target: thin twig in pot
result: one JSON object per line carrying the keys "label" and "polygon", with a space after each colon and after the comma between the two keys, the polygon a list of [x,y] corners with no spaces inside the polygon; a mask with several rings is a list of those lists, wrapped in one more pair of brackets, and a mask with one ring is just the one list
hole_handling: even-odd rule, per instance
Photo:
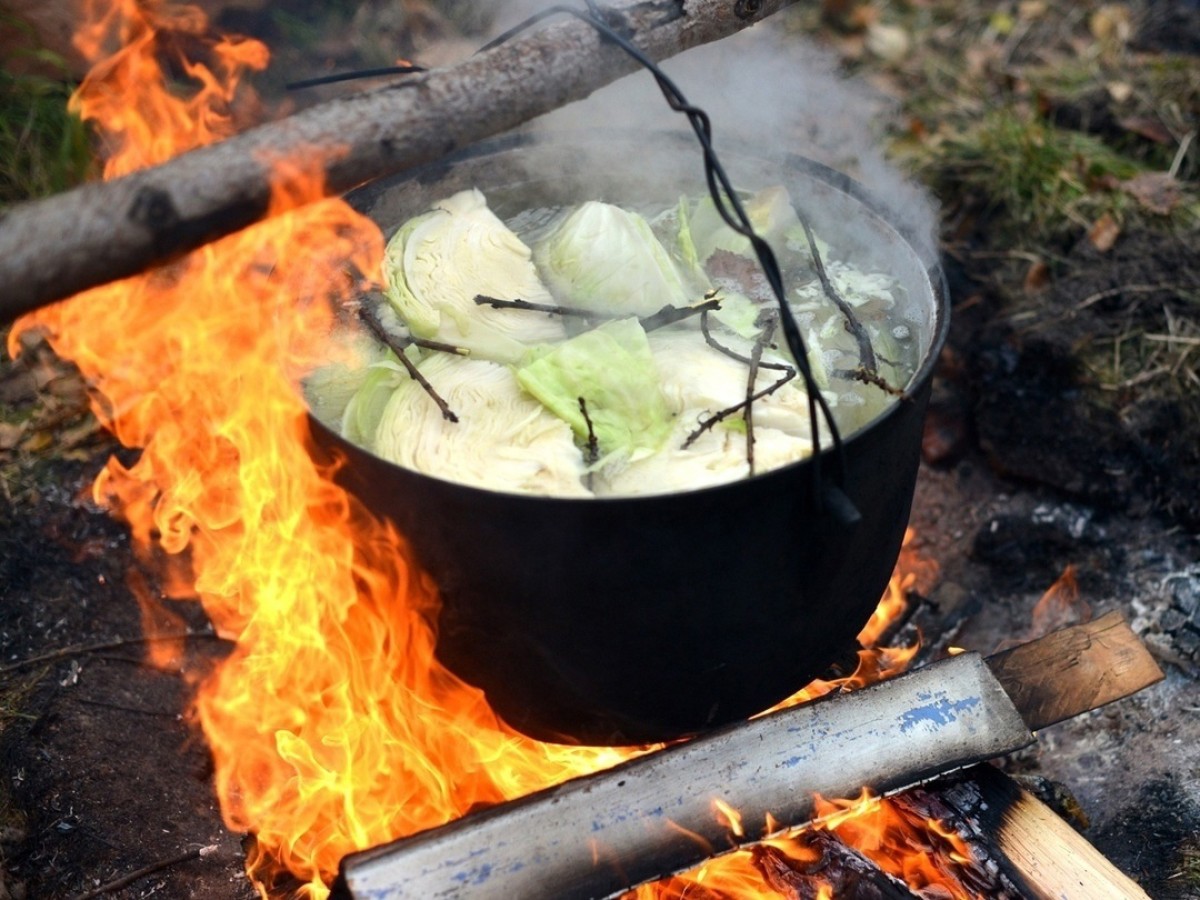
{"label": "thin twig in pot", "polygon": [[587,319],[610,319],[615,317],[610,315],[589,310],[550,304],[535,303],[519,299],[507,300],[480,294],[475,297],[475,303],[480,306],[490,306],[496,309],[511,309],[535,312],[539,312],[566,317],[575,317]]}
{"label": "thin twig in pot", "polygon": [[397,338],[388,331],[376,314],[369,306],[364,304],[359,306],[358,313],[359,317],[375,337],[393,352],[413,380],[417,382],[437,405],[445,419],[453,423],[458,423],[459,419],[446,402],[406,355],[405,350],[413,342]]}
{"label": "thin twig in pot", "polygon": [[[750,358],[743,355],[734,350],[723,345],[711,334],[707,310],[701,314],[701,330],[707,344],[719,352],[737,361],[747,365],[751,363]],[[793,367],[786,364],[760,361],[759,368],[791,372],[795,373]]]}
{"label": "thin twig in pot", "polygon": [[889,394],[900,399],[910,399],[906,391],[892,385],[877,372],[861,366],[852,369],[837,369],[832,372],[834,377],[857,381],[877,387]]}
{"label": "thin twig in pot", "polygon": [[753,346],[748,371],[743,414],[746,430],[746,452],[749,475],[753,475],[755,471],[754,447],[755,443],[753,414],[754,390],[760,369],[764,347],[769,342],[778,323],[777,317],[764,313],[765,321],[762,330],[757,337]]}
{"label": "thin twig in pot", "polygon": [[[486,305],[498,309],[512,309],[587,319],[610,320],[624,317],[616,315],[560,305],[535,303],[519,299],[507,300],[481,295],[475,296],[475,303],[482,306]],[[710,298],[699,304],[689,307],[678,307],[667,305],[651,316],[638,318],[643,330],[647,332],[678,322],[699,314],[720,308],[720,300]]]}
{"label": "thin twig in pot", "polygon": [[846,320],[846,328],[854,338],[857,344],[862,368],[871,373],[877,373],[877,360],[868,334],[851,307],[837,292],[831,282],[825,269],[815,237],[807,220],[803,215],[799,215],[800,222],[804,230],[813,260],[814,267],[826,296],[839,310]]}
{"label": "thin twig in pot", "polygon": [[[747,399],[720,411],[701,422],[697,429],[690,434],[683,444],[683,450],[692,445],[703,433],[728,417],[742,410],[747,405]],[[789,368],[787,372],[775,383],[748,398],[748,402],[752,403],[771,395],[795,377],[797,373],[795,369]]]}
{"label": "thin twig in pot", "polygon": [[721,300],[714,298],[710,298],[694,306],[686,307],[665,306],[653,315],[638,319],[645,333],[688,319],[696,315],[702,315],[720,308]]}
{"label": "thin twig in pot", "polygon": [[589,468],[586,480],[586,485],[589,490],[593,490],[594,474],[590,469],[598,460],[600,456],[598,442],[595,432],[593,423],[588,410],[585,398],[581,396],[578,400],[580,410],[586,424],[588,434],[586,446],[585,462]]}

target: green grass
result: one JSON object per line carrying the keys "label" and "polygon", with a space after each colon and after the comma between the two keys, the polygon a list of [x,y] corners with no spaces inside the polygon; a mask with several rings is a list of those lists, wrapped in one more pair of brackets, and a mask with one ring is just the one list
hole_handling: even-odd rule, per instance
{"label": "green grass", "polygon": [[36,717],[24,711],[29,697],[37,684],[37,677],[27,678],[6,686],[0,693],[0,735],[16,720],[33,721]]}
{"label": "green grass", "polygon": [[1193,839],[1184,843],[1180,850],[1180,861],[1177,873],[1173,875],[1172,879],[1178,878],[1185,887],[1196,889],[1200,889],[1200,839]]}
{"label": "green grass", "polygon": [[1005,225],[1032,240],[1053,241],[1086,229],[1106,212],[1120,218],[1130,207],[1129,197],[1112,187],[1114,182],[1135,176],[1143,167],[1092,136],[1055,127],[1028,114],[1006,107],[986,113],[976,124],[947,139],[941,147],[932,177],[941,181],[949,180],[979,196],[990,208],[1001,213]]}
{"label": "green grass", "polygon": [[39,75],[16,75],[3,70],[0,74],[0,208],[29,199],[62,191],[78,183],[85,178],[92,164],[86,130],[78,118],[66,110],[71,88],[66,82]]}

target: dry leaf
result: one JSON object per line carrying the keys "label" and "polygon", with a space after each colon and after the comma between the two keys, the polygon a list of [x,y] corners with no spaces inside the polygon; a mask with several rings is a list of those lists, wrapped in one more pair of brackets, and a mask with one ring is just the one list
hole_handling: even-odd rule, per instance
{"label": "dry leaf", "polygon": [[87,441],[99,433],[101,429],[99,422],[93,418],[88,417],[83,422],[63,430],[59,438],[61,446],[68,448],[73,448]]}
{"label": "dry leaf", "polygon": [[854,33],[835,37],[835,44],[837,51],[843,59],[849,62],[856,62],[862,59],[865,53],[865,39],[863,33]]}
{"label": "dry leaf", "polygon": [[1120,234],[1120,227],[1110,214],[1106,213],[1096,221],[1088,233],[1088,239],[1099,252],[1104,253],[1111,250]]}
{"label": "dry leaf", "polygon": [[874,7],[859,0],[822,0],[822,16],[826,22],[841,30],[855,32],[865,29],[877,17],[877,12]]}
{"label": "dry leaf", "polygon": [[1105,44],[1123,44],[1128,41],[1132,33],[1132,15],[1129,8],[1124,4],[1105,4],[1100,7],[1092,14],[1089,25],[1093,37],[1098,41]]}
{"label": "dry leaf", "polygon": [[1170,131],[1156,118],[1137,116],[1132,116],[1119,119],[1118,124],[1123,128],[1139,136],[1163,145],[1171,145],[1176,141]]}
{"label": "dry leaf", "polygon": [[1048,4],[1042,0],[1022,0],[1018,4],[1018,17],[1020,20],[1027,21],[1040,18],[1047,12]]}
{"label": "dry leaf", "polygon": [[38,388],[32,375],[26,369],[14,367],[0,374],[0,403],[7,405],[13,405],[30,402],[37,397]]}
{"label": "dry leaf", "polygon": [[907,31],[901,27],[875,23],[866,30],[865,45],[868,51],[878,58],[890,63],[898,63],[908,55],[911,46],[911,42]]}
{"label": "dry leaf", "polygon": [[1116,103],[1121,104],[1128,100],[1134,94],[1134,88],[1126,82],[1116,81],[1107,84],[1106,89],[1111,99]]}
{"label": "dry leaf", "polygon": [[1007,37],[1013,30],[1016,23],[1012,15],[1006,11],[1002,10],[993,13],[989,19],[989,28],[1001,37]]}
{"label": "dry leaf", "polygon": [[1025,293],[1031,294],[1043,290],[1050,282],[1050,268],[1043,260],[1038,259],[1031,264],[1025,275],[1023,286]]}
{"label": "dry leaf", "polygon": [[24,433],[25,429],[24,425],[16,425],[0,422],[0,451],[10,450],[16,447]]}
{"label": "dry leaf", "polygon": [[1168,215],[1180,204],[1182,197],[1181,186],[1175,178],[1166,172],[1151,172],[1141,174],[1121,183],[1122,189],[1136,200],[1141,207],[1151,212],[1161,215]]}
{"label": "dry leaf", "polygon": [[23,449],[32,453],[39,453],[46,450],[53,445],[54,441],[52,436],[48,433],[44,431],[35,431],[25,440]]}
{"label": "dry leaf", "polygon": [[1001,56],[1001,49],[993,44],[974,44],[967,47],[964,52],[964,58],[968,74],[972,76],[983,76]]}

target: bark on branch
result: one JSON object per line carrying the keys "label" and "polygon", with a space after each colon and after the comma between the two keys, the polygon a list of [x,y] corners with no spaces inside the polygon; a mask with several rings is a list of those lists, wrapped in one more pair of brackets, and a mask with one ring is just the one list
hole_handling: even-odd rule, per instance
{"label": "bark on branch", "polygon": [[[337,195],[369,180],[434,160],[468,144],[499,133],[589,94],[637,68],[636,63],[584,23],[565,16],[449,68],[407,77],[396,84],[315,106],[288,118],[256,127],[224,142],[186,153],[164,164],[107,182],[92,184],[0,214],[0,323],[93,286],[137,273],[258,221],[267,211],[271,181],[270,160],[309,160],[323,155],[327,192]],[[797,1],[791,0],[614,0],[608,8],[642,51],[656,61],[732,34]]]}

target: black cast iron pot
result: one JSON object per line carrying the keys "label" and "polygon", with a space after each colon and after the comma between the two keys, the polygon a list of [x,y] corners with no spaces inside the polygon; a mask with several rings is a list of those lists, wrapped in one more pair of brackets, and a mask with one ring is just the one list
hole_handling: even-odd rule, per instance
{"label": "black cast iron pot", "polygon": [[[681,737],[752,715],[780,701],[856,648],[856,635],[874,611],[897,559],[914,492],[923,420],[934,361],[946,335],[948,310],[939,269],[891,224],[882,208],[846,177],[806,159],[763,160],[752,154],[722,155],[735,184],[757,187],[783,182],[826,241],[851,245],[860,264],[885,266],[904,283],[923,359],[904,400],[844,442],[844,490],[862,517],[848,526],[818,496],[838,467],[824,450],[819,481],[811,459],[727,485],[676,494],[630,498],[562,499],[494,492],[439,480],[383,461],[311,420],[317,450],[346,457],[339,480],[377,514],[394,521],[438,584],[443,598],[436,654],[451,670],[484,690],[495,709],[511,726],[541,739],[602,744],[649,742]],[[669,207],[682,194],[703,191],[699,152],[689,136],[594,136],[562,140],[504,139],[358,192],[349,199],[389,233],[442,197],[468,187],[480,187],[502,217],[530,207],[597,199]]]}

